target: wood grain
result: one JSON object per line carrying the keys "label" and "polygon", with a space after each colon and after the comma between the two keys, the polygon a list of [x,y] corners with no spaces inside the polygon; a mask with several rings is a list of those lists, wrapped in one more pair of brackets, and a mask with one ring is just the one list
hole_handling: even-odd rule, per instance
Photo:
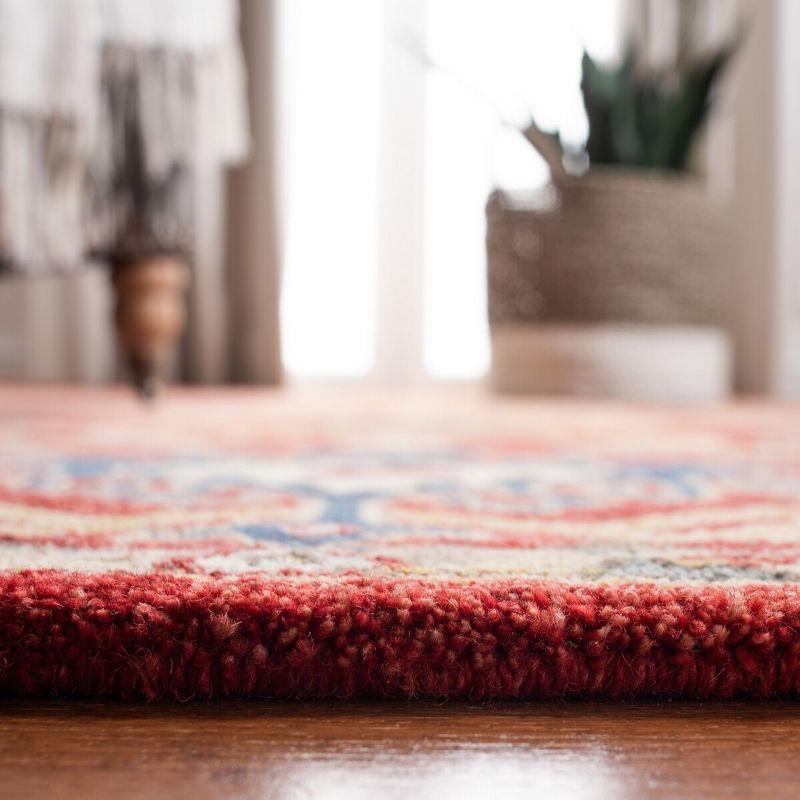
{"label": "wood grain", "polygon": [[348,798],[479,799],[500,798],[768,798],[797,797],[800,792],[797,763],[800,756],[800,704],[511,704],[499,706],[434,705],[422,703],[316,704],[236,703],[146,707],[117,704],[42,703],[5,703],[0,710],[0,795],[10,798],[192,798]]}

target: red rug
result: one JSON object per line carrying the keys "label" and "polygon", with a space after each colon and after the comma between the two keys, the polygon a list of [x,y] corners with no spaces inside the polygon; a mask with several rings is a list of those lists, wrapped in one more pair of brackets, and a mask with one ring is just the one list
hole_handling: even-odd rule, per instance
{"label": "red rug", "polygon": [[309,397],[255,392],[173,392],[155,408],[142,407],[124,392],[4,389],[0,395],[0,692],[6,695],[192,699],[252,696],[306,698],[371,696],[461,698],[797,696],[800,677],[800,408],[750,405],[683,411],[572,403],[503,402],[445,394],[387,398],[359,395]]}

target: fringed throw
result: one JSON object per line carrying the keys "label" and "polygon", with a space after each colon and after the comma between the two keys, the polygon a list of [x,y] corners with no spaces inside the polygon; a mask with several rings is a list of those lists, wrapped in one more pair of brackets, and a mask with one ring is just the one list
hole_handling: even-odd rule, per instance
{"label": "fringed throw", "polygon": [[193,175],[200,164],[221,164],[242,158],[247,148],[243,74],[237,39],[237,6],[233,0],[149,0],[132,4],[117,0],[0,0],[0,77],[0,268],[35,273],[74,270],[89,256],[115,261],[164,252],[182,252],[190,249],[194,217]]}

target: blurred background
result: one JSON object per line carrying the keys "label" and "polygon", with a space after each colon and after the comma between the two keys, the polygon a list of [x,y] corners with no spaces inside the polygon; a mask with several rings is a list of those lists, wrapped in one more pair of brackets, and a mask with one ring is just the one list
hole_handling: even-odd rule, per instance
{"label": "blurred background", "polygon": [[[722,399],[734,392],[800,396],[800,156],[800,4],[787,0],[266,0],[146,3],[0,0],[0,265],[0,378],[21,381],[109,382],[125,376],[125,350],[142,331],[118,319],[123,345],[115,338],[114,306],[125,293],[146,305],[161,278],[139,291],[120,266],[168,256],[188,265],[185,320],[176,321],[176,342],[160,367],[174,383],[366,382],[391,386],[484,381],[500,392],[552,392],[695,402]],[[83,93],[69,106],[70,74]],[[96,84],[99,100],[90,110],[82,108]],[[73,183],[88,199],[64,199]],[[75,55],[96,48],[95,64]]]}

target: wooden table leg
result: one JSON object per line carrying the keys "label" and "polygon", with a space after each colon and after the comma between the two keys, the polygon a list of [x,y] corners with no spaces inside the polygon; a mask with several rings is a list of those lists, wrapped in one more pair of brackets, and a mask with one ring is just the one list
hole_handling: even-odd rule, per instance
{"label": "wooden table leg", "polygon": [[143,396],[149,398],[157,394],[165,366],[174,352],[178,340],[183,331],[186,317],[185,290],[189,281],[189,269],[183,261],[173,256],[158,256],[130,262],[116,264],[113,269],[113,282],[116,293],[116,308],[115,319],[118,337],[134,381]]}

